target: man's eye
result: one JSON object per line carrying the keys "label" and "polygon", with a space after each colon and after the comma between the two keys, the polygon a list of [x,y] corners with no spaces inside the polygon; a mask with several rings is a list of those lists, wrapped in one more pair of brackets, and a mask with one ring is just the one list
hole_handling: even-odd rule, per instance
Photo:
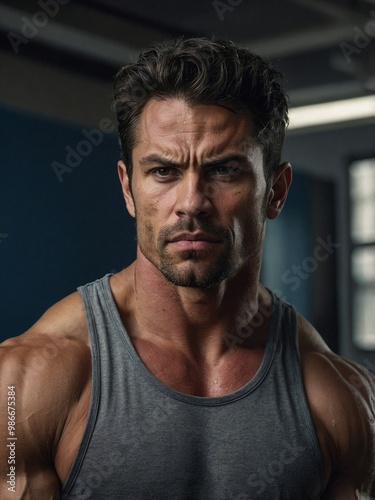
{"label": "man's eye", "polygon": [[239,175],[240,171],[238,168],[230,166],[220,166],[213,168],[210,172],[211,175],[216,176],[234,177],[238,175]]}
{"label": "man's eye", "polygon": [[159,177],[167,177],[173,174],[172,170],[173,170],[172,168],[168,167],[161,167],[153,169],[152,173]]}
{"label": "man's eye", "polygon": [[225,166],[221,166],[214,169],[215,172],[219,174],[229,174],[232,169],[229,167]]}

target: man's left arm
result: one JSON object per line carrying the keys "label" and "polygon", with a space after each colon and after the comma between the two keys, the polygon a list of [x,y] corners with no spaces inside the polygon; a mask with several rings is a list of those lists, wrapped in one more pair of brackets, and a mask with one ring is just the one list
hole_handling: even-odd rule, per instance
{"label": "man's left arm", "polygon": [[353,362],[332,354],[324,356],[331,365],[332,373],[336,377],[335,384],[337,388],[337,396],[341,401],[339,406],[345,414],[345,425],[341,427],[340,433],[335,435],[337,446],[337,457],[331,477],[325,492],[321,500],[369,500],[375,499],[375,376],[363,367]]}

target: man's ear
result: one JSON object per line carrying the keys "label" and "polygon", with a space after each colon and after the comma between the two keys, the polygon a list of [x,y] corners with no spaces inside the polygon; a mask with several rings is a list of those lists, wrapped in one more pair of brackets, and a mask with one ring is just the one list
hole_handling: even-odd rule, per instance
{"label": "man's ear", "polygon": [[268,200],[266,214],[269,219],[275,219],[280,213],[285,203],[292,180],[292,169],[290,163],[286,162],[278,166],[276,170],[273,173],[271,177],[272,178],[270,191],[268,196]]}
{"label": "man's ear", "polygon": [[118,173],[122,189],[123,194],[128,212],[133,217],[135,217],[135,207],[133,198],[130,187],[130,184],[127,172],[126,167],[122,160],[120,160],[117,165],[118,169]]}

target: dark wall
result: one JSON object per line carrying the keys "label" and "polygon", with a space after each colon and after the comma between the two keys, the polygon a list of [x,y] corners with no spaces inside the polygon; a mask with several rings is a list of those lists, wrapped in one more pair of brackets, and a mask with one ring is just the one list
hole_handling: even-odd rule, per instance
{"label": "dark wall", "polygon": [[294,305],[300,312],[309,317],[312,313],[311,304],[311,280],[301,278],[305,274],[296,268],[303,266],[303,260],[312,253],[311,246],[311,189],[308,176],[294,172],[292,183],[287,201],[280,215],[276,220],[268,221],[262,273],[262,281],[284,298]]}
{"label": "dark wall", "polygon": [[89,144],[82,143],[79,148],[83,154],[90,153],[90,142],[79,127],[3,108],[0,111],[1,148],[0,155],[0,339],[20,334],[34,323],[49,306],[73,291],[78,286],[114,270],[119,270],[132,261],[135,255],[133,219],[127,214],[117,176],[116,164],[119,154],[116,135],[107,131],[94,137],[97,146],[91,145],[91,153],[76,159],[77,166],[57,176],[52,166],[53,161],[66,165],[67,146],[75,150],[80,142],[84,140]]}
{"label": "dark wall", "polygon": [[336,270],[337,266],[337,243],[335,227],[335,189],[331,181],[314,178],[300,172],[294,172],[292,184],[286,204],[278,219],[268,222],[262,273],[262,282],[291,304],[312,323],[332,349],[337,353],[339,346],[337,288]]}

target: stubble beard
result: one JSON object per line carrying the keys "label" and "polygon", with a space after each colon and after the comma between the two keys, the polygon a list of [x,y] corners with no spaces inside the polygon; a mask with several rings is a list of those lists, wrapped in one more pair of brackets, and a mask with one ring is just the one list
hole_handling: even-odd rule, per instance
{"label": "stubble beard", "polygon": [[177,286],[184,287],[188,287],[201,289],[213,287],[232,275],[236,270],[233,265],[230,265],[229,252],[226,252],[217,258],[215,262],[208,266],[202,271],[198,269],[200,261],[205,260],[209,257],[209,251],[196,251],[193,250],[189,251],[181,252],[180,259],[188,263],[188,269],[180,269],[176,264],[172,256],[166,252],[160,253],[160,262],[159,269],[167,280]]}
{"label": "stubble beard", "polygon": [[[232,239],[230,231],[214,224],[206,219],[182,219],[172,226],[163,228],[158,235],[156,249],[157,258],[146,248],[152,248],[154,237],[153,227],[149,222],[145,222],[146,237],[148,244],[144,245],[140,238],[137,238],[139,247],[144,256],[160,271],[167,280],[176,286],[200,289],[210,288],[235,275],[244,264],[253,262],[256,266],[263,239],[259,231],[252,244],[252,251],[246,255],[238,255],[234,252]],[[213,263],[209,264],[204,263],[213,253],[207,250],[191,250],[179,252],[177,260],[175,255],[168,252],[168,241],[182,231],[201,231],[214,237],[218,240],[223,248]]]}

